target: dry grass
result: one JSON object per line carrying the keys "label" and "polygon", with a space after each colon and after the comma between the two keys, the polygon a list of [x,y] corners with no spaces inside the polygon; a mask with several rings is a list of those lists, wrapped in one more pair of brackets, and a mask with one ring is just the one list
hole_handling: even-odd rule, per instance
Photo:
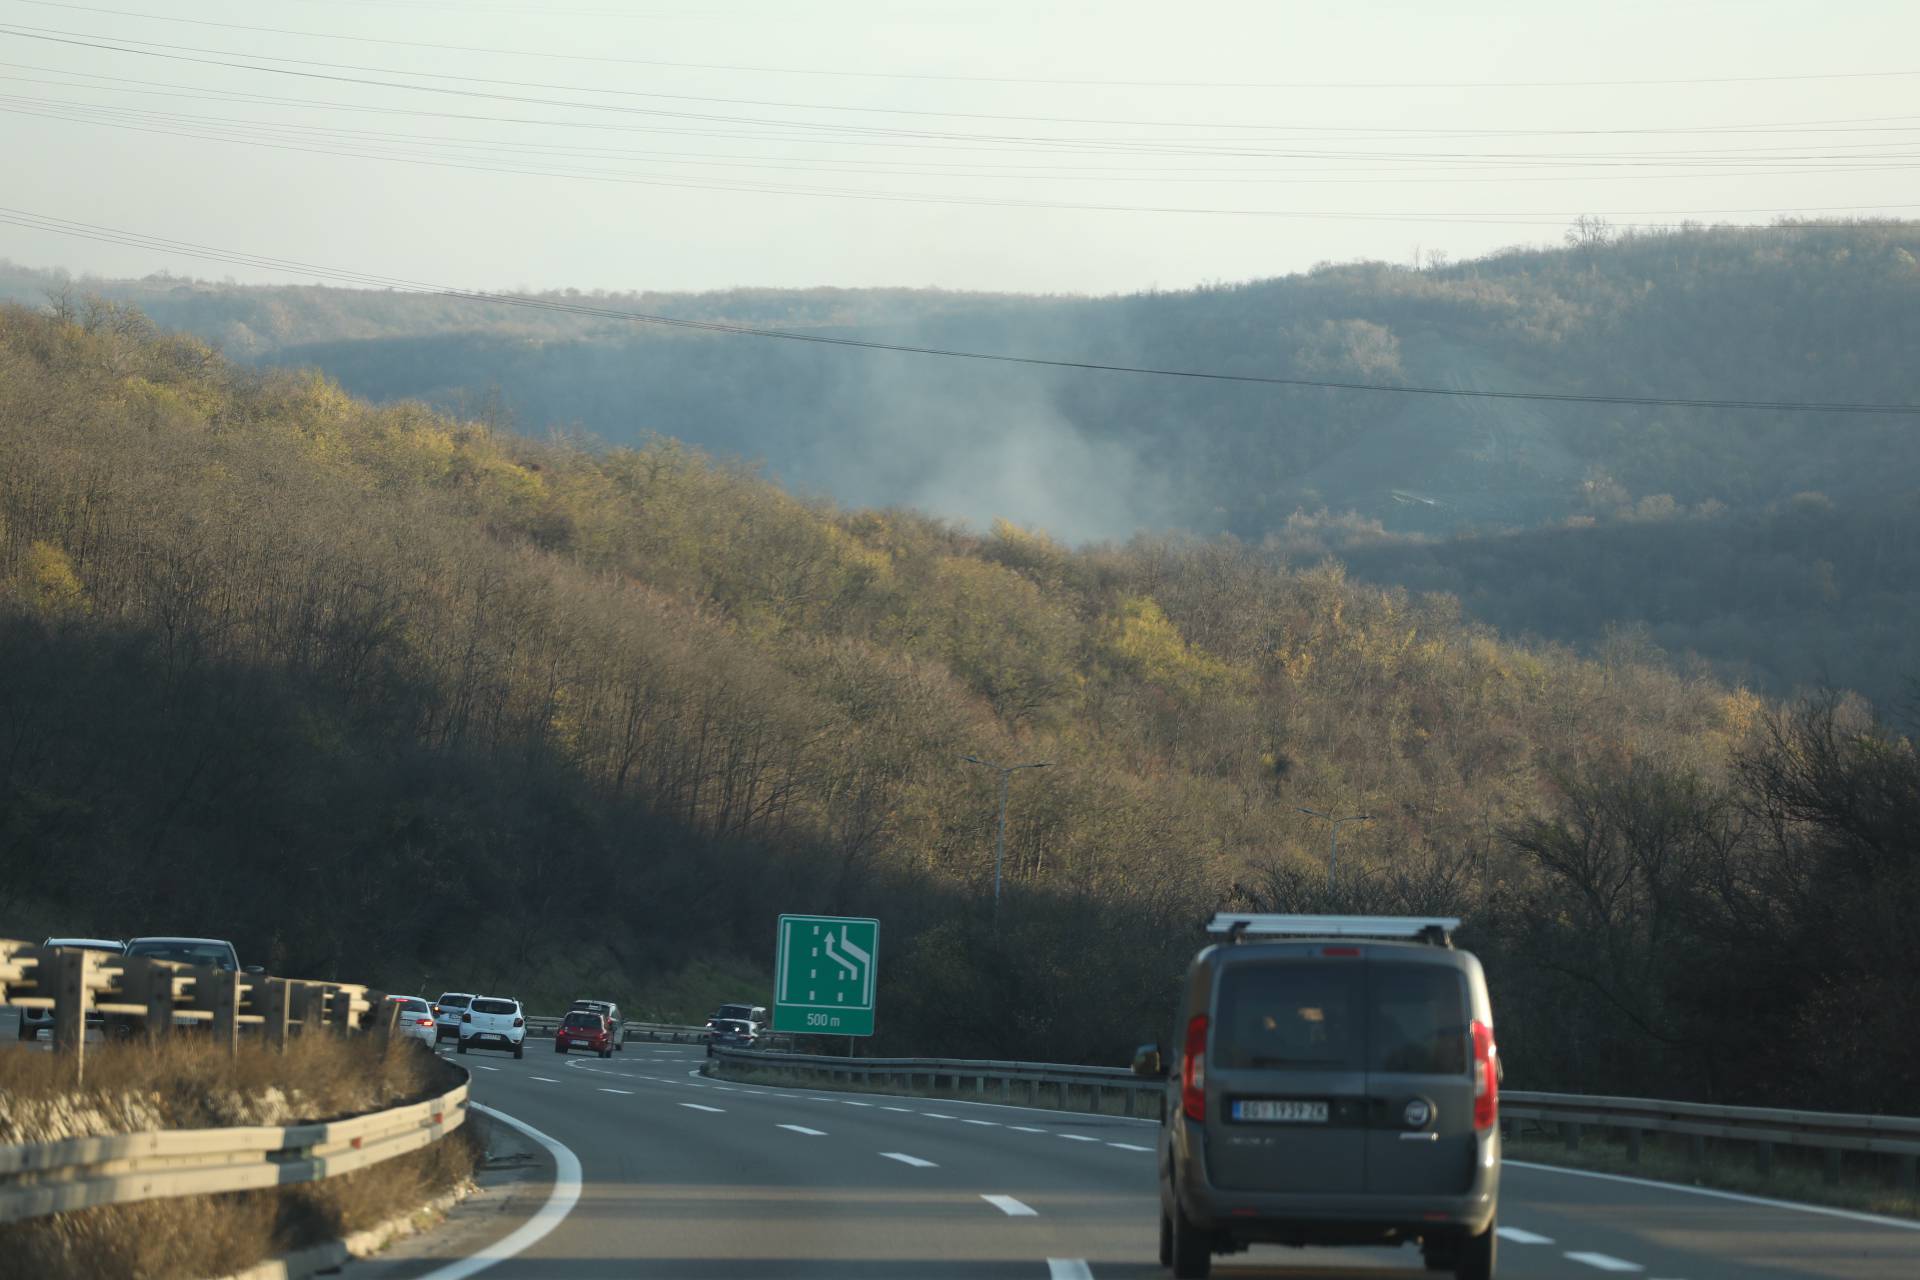
{"label": "dry grass", "polygon": [[[430,1096],[451,1086],[456,1077],[444,1063],[409,1043],[385,1049],[369,1041],[317,1036],[298,1042],[283,1056],[249,1044],[233,1059],[189,1038],[156,1045],[89,1045],[86,1088],[69,1089],[71,1066],[48,1053],[0,1053],[0,1143],[44,1141],[61,1137],[172,1128],[324,1121]],[[471,1131],[465,1127],[427,1149],[324,1182],[253,1192],[168,1199],[65,1213],[0,1227],[0,1253],[10,1273],[61,1280],[116,1276],[155,1280],[199,1280],[240,1270],[277,1254],[361,1230],[403,1214],[470,1179],[478,1157]]]}
{"label": "dry grass", "polygon": [[412,1043],[394,1043],[389,1051],[371,1038],[343,1038],[324,1034],[295,1039],[281,1055],[258,1043],[244,1042],[231,1058],[201,1039],[183,1035],[155,1042],[102,1043],[87,1046],[83,1087],[74,1089],[72,1061],[60,1055],[27,1051],[0,1053],[0,1143],[17,1143],[165,1128],[218,1127],[251,1124],[279,1125],[340,1118],[427,1095],[445,1077],[438,1061]]}

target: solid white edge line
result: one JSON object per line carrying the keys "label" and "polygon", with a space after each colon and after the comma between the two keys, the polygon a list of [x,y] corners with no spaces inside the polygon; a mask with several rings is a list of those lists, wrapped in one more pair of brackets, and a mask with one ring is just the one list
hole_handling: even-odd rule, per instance
{"label": "solid white edge line", "polygon": [[1083,1259],[1048,1258],[1049,1280],[1093,1280],[1093,1275],[1087,1262]]}
{"label": "solid white edge line", "polygon": [[1503,1164],[1511,1167],[1621,1183],[1654,1189],[1704,1196],[1764,1207],[1790,1210],[1912,1231],[1920,1231],[1920,1221],[1899,1219],[1852,1210],[1755,1196],[1722,1190],[1614,1174],[1513,1160],[1503,1160]]}
{"label": "solid white edge line", "polygon": [[1038,1216],[1038,1211],[1009,1195],[983,1194],[979,1197],[1011,1217],[1030,1216]]}
{"label": "solid white edge line", "polygon": [[462,1280],[518,1255],[544,1238],[566,1218],[580,1197],[582,1186],[582,1172],[578,1157],[562,1143],[514,1117],[484,1105],[470,1102],[469,1109],[486,1115],[519,1131],[539,1143],[555,1160],[556,1172],[553,1188],[545,1204],[523,1225],[502,1239],[465,1258],[428,1273],[418,1280]]}

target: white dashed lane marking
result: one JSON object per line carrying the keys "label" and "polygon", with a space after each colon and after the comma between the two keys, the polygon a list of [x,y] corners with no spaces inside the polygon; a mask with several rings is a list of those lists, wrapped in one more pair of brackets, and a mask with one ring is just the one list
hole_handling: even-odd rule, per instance
{"label": "white dashed lane marking", "polygon": [[1133,1144],[1114,1142],[1108,1142],[1106,1145],[1113,1148],[1137,1152],[1152,1152],[1154,1148]]}
{"label": "white dashed lane marking", "polygon": [[1097,1142],[1101,1140],[1094,1137],[1084,1135],[1063,1133],[1058,1135],[1064,1139],[1083,1142]]}
{"label": "white dashed lane marking", "polygon": [[894,1106],[885,1106],[880,1109],[882,1109],[886,1111],[905,1114],[911,1114],[913,1109]]}
{"label": "white dashed lane marking", "polygon": [[804,1126],[792,1124],[781,1124],[777,1127],[807,1136],[826,1136],[825,1132]]}
{"label": "white dashed lane marking", "polygon": [[920,1114],[929,1118],[948,1120],[956,1119],[952,1116],[938,1113],[921,1112]]}
{"label": "white dashed lane marking", "polygon": [[1015,1217],[1030,1216],[1038,1216],[1037,1211],[1015,1198],[1004,1195],[982,1194],[981,1198],[1007,1215]]}
{"label": "white dashed lane marking", "polygon": [[1554,1243],[1553,1239],[1516,1227],[1503,1226],[1496,1229],[1496,1233],[1502,1240],[1519,1245],[1550,1245]]}
{"label": "white dashed lane marking", "polygon": [[547,1077],[535,1076],[530,1076],[529,1078],[536,1081],[551,1083],[560,1083],[557,1079]]}
{"label": "white dashed lane marking", "polygon": [[961,1123],[979,1126],[990,1127],[1001,1127],[999,1122],[990,1121],[967,1118],[962,1118]]}
{"label": "white dashed lane marking", "polygon": [[930,1168],[937,1167],[936,1163],[906,1154],[895,1152],[881,1152],[880,1156],[917,1168]]}
{"label": "white dashed lane marking", "polygon": [[1046,1129],[1027,1126],[1007,1126],[1013,1131],[1028,1133],[1043,1134],[1047,1132]]}
{"label": "white dashed lane marking", "polygon": [[1599,1270],[1612,1273],[1636,1273],[1645,1270],[1641,1265],[1607,1255],[1594,1252],[1568,1252],[1563,1255],[1568,1259]]}
{"label": "white dashed lane marking", "polygon": [[1093,1274],[1085,1259],[1070,1259],[1050,1258],[1046,1260],[1049,1268],[1049,1280],[1093,1280]]}
{"label": "white dashed lane marking", "polygon": [[700,1104],[686,1103],[679,1103],[683,1108],[692,1109],[699,1111],[711,1113],[724,1113],[724,1109]]}
{"label": "white dashed lane marking", "polygon": [[607,1087],[600,1087],[598,1091],[625,1096],[632,1096],[632,1091]]}
{"label": "white dashed lane marking", "polygon": [[484,1065],[486,1064],[472,1064],[478,1069],[498,1072],[500,1068]]}

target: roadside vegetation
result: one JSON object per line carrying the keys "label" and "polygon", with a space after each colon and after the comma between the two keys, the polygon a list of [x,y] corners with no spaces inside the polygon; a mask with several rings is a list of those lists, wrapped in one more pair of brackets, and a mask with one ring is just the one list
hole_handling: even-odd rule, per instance
{"label": "roadside vegetation", "polygon": [[[768,973],[779,911],[868,913],[883,919],[879,1051],[1122,1063],[1135,1042],[1166,1035],[1178,976],[1217,907],[1449,912],[1489,966],[1513,1086],[1908,1112],[1918,1094],[1906,1042],[1920,1005],[1910,923],[1920,916],[1920,771],[1909,739],[1842,694],[1785,707],[1666,662],[1628,635],[1586,657],[1548,643],[1515,644],[1464,618],[1458,599],[1357,585],[1334,563],[1289,567],[1238,543],[1158,536],[1077,551],[1008,523],[979,535],[906,510],[846,510],[801,499],[667,439],[603,452],[523,440],[412,404],[369,407],[315,374],[247,371],[119,306],[94,302],[57,314],[0,310],[0,887],[0,918],[15,932],[217,933],[278,972],[375,982],[391,990],[574,990],[648,1011],[719,990],[712,973]],[[968,757],[1051,763],[1013,780],[1001,909],[991,910],[997,778]],[[1328,889],[1327,829],[1301,807],[1374,815],[1341,831],[1337,883]]]}
{"label": "roadside vegetation", "polygon": [[1630,1159],[1624,1140],[1588,1131],[1579,1150],[1569,1149],[1557,1134],[1531,1130],[1504,1140],[1503,1158],[1734,1192],[1806,1204],[1817,1204],[1890,1216],[1920,1218],[1920,1196],[1899,1186],[1889,1158],[1848,1153],[1839,1182],[1829,1182],[1823,1170],[1823,1155],[1819,1151],[1775,1148],[1773,1168],[1763,1171],[1755,1163],[1752,1144],[1708,1142],[1699,1160],[1688,1153],[1685,1138],[1662,1141],[1660,1135],[1647,1134],[1638,1160]]}
{"label": "roadside vegetation", "polygon": [[[967,515],[1013,514],[1075,541],[1150,527],[1232,534],[1298,567],[1335,555],[1367,582],[1458,596],[1467,618],[1597,653],[1612,632],[1637,632],[1681,662],[1697,653],[1721,680],[1777,697],[1836,680],[1892,712],[1920,660],[1920,444],[1909,417],[1409,398],[1047,370],[996,369],[668,330],[565,309],[581,306],[884,341],[1302,379],[1758,400],[1919,404],[1920,221],[1641,230],[1581,219],[1563,247],[1506,249],[1474,260],[1328,264],[1285,278],[1102,298],[1034,297],[897,289],[734,290],[692,295],[543,293],[516,307],[389,290],[223,285],[164,277],[89,284],[249,361],[324,369],[352,392],[379,400],[413,397],[471,419],[542,435],[556,427],[643,449],[653,431],[766,464],[796,488],[862,504],[924,503]],[[0,265],[0,298],[81,300],[62,276]]]}
{"label": "roadside vegetation", "polygon": [[[323,1035],[294,1040],[284,1055],[247,1042],[235,1056],[186,1035],[154,1043],[104,1043],[88,1047],[86,1085],[73,1089],[71,1062],[56,1055],[19,1051],[0,1052],[0,1145],[163,1129],[291,1124],[335,1120],[424,1098],[450,1088],[456,1077],[436,1058],[408,1042],[385,1049],[366,1038],[346,1039]],[[466,1185],[478,1161],[475,1139],[466,1126],[427,1148],[334,1179],[267,1190],[102,1206],[0,1226],[0,1253],[20,1275],[67,1280],[136,1275],[146,1280],[200,1280],[241,1270],[272,1256],[373,1227]]]}

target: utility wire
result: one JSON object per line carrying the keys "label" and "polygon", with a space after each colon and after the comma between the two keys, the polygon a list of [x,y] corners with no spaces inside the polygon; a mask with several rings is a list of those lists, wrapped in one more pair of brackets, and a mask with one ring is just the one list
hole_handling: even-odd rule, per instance
{"label": "utility wire", "polygon": [[1670,397],[1474,389],[1271,376],[1154,367],[931,347],[699,320],[515,295],[467,290],[251,254],[0,206],[0,223],[100,242],[122,244],[233,264],[293,271],[322,278],[481,302],[693,331],[978,362],[1188,380],[1423,397],[1611,405],[1658,408],[1862,415],[1920,416],[1920,404],[1792,401],[1738,398]]}
{"label": "utility wire", "polygon": [[256,33],[446,51],[677,69],[842,78],[1085,87],[1313,90],[1614,88],[1902,78],[1920,76],[1920,71],[1903,70],[1786,74],[1781,75],[1540,81],[1380,82],[1352,81],[1295,81],[1259,82],[1048,78],[851,70],[677,61],[449,44],[267,27],[41,0],[13,0],[40,7]]}
{"label": "utility wire", "polygon": [[[778,120],[712,115],[562,99],[558,100],[345,75],[340,72],[394,75],[506,87],[739,106],[992,121],[1181,129],[1214,128],[1243,134],[1299,130],[1302,126],[1204,121],[1200,122],[1016,115],[863,107],[651,92],[557,83],[457,75],[233,51],[39,27],[0,24],[0,33],[46,42],[226,68],[399,89],[585,109],[854,133],[868,132],[939,138],[989,138],[995,141],[1107,142],[1115,139],[1034,138],[1027,136],[973,135],[801,120]],[[1465,136],[1619,136],[1731,132],[1820,131],[1806,126],[1855,125],[1891,121],[1920,122],[1920,115],[1901,115],[1727,126],[1481,131],[1466,131]],[[1378,133],[1379,126],[1313,125],[1317,132]],[[1237,139],[1133,139],[1163,145]],[[1395,128],[1408,133],[1462,133],[1457,130]],[[324,72],[295,68],[326,68]]]}
{"label": "utility wire", "polygon": [[[956,193],[884,191],[755,182],[714,177],[696,181],[697,175],[653,177],[596,169],[533,168],[505,163],[477,163],[482,157],[432,157],[241,136],[36,111],[1,107],[12,113],[149,134],[207,140],[275,151],[373,160],[430,168],[569,179],[660,189],[790,196],[866,203],[931,205],[952,207],[1220,217],[1243,217],[1299,221],[1383,222],[1392,224],[1559,227],[1574,215],[1522,217],[1386,214],[1347,210],[1297,210],[1131,204],[1017,198]],[[1705,216],[1848,212],[1853,214],[1920,208],[1912,202],[1870,206],[1849,205],[1783,210],[1773,207],[1582,212],[1606,218],[1616,229],[1668,229],[1672,219],[1692,219]],[[1732,228],[1756,232],[1873,229],[1871,223],[1785,221],[1762,227]],[[1627,222],[1622,217],[1668,217],[1668,222]]]}

